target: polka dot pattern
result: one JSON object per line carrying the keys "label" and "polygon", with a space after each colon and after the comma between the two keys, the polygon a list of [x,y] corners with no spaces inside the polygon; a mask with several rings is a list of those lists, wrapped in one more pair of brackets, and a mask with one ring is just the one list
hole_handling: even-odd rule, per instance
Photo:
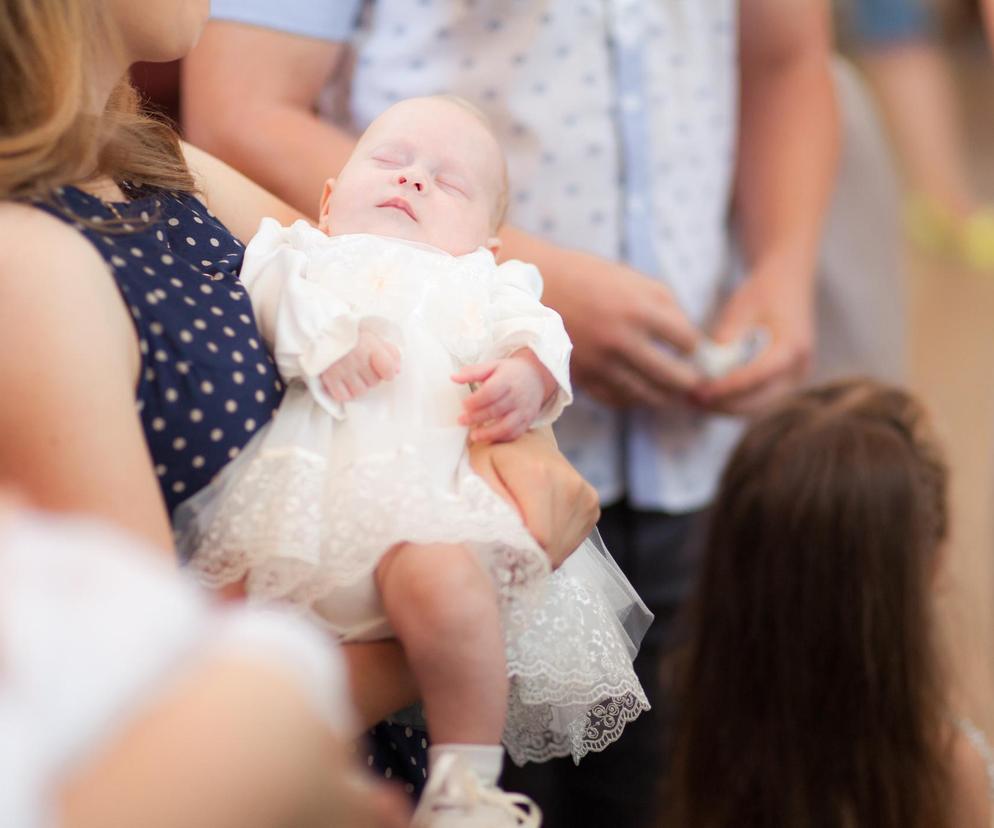
{"label": "polka dot pattern", "polygon": [[[128,306],[139,339],[142,364],[135,400],[160,486],[169,511],[203,487],[270,418],[282,395],[282,386],[271,357],[263,347],[248,297],[237,278],[245,249],[195,197],[127,187],[128,202],[110,206],[76,188],[65,188],[57,194],[65,207],[101,227],[79,226],[104,258]],[[117,213],[133,228],[125,233]],[[67,217],[60,211],[40,205],[62,219]]]}

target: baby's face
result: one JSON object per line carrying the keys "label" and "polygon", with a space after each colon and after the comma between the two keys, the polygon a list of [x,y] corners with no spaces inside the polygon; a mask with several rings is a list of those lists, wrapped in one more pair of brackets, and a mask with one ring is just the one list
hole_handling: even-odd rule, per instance
{"label": "baby's face", "polygon": [[321,227],[330,234],[370,233],[430,244],[454,255],[461,255],[487,245],[494,233],[495,208],[504,185],[502,154],[494,137],[475,115],[455,103],[443,99],[423,98],[404,101],[390,108],[371,124],[322,203]]}

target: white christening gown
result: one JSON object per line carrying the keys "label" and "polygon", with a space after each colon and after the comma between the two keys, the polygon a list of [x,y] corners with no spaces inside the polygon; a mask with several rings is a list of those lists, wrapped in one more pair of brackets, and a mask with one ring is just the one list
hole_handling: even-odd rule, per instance
{"label": "white christening gown", "polygon": [[[517,764],[571,754],[575,760],[616,740],[627,722],[649,707],[631,663],[651,616],[608,553],[589,539],[555,574],[517,513],[470,468],[466,428],[456,423],[469,389],[450,380],[459,367],[507,356],[526,346],[532,350],[560,385],[535,425],[551,423],[570,400],[569,341],[558,314],[540,304],[542,281],[535,267],[514,261],[498,265],[487,249],[456,257],[429,246],[366,234],[329,237],[301,220],[288,229],[267,218],[247,249],[241,277],[288,389],[275,417],[207,488],[181,506],[176,515],[176,541],[204,582],[218,586],[245,578],[250,598],[289,601],[311,611],[345,640],[369,640],[391,636],[374,583],[374,571],[383,554],[399,542],[468,544],[491,572],[501,604],[511,693],[504,743]],[[392,341],[401,352],[400,373],[352,402],[337,403],[322,389],[320,374],[354,347],[364,326]]]}

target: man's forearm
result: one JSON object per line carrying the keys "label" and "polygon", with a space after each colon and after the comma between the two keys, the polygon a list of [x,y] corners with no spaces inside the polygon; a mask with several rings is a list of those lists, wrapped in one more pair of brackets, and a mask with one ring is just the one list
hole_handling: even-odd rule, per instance
{"label": "man's forearm", "polygon": [[324,181],[329,177],[336,176],[344,165],[355,143],[354,138],[320,120],[316,114],[286,104],[274,103],[259,103],[247,111],[251,128],[232,130],[218,137],[224,143],[217,150],[229,163],[312,219],[316,219]]}
{"label": "man's forearm", "polygon": [[819,246],[821,225],[834,180],[839,141],[838,120],[826,31],[823,42],[797,47],[778,56],[757,60],[743,59],[740,140],[735,202],[749,269],[783,273],[802,283],[797,286],[809,289]]}
{"label": "man's forearm", "polygon": [[311,218],[316,218],[324,180],[339,173],[354,145],[353,136],[321,120],[314,110],[323,88],[347,60],[347,44],[317,40],[226,21],[211,21],[197,46],[183,62],[183,124],[188,141],[217,156]]}

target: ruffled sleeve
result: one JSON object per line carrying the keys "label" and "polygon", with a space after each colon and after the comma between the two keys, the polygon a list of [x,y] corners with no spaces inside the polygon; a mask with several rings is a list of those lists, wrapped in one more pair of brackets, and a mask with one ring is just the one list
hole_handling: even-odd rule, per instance
{"label": "ruffled sleeve", "polygon": [[335,362],[349,353],[356,346],[362,317],[351,305],[340,298],[326,285],[314,279],[309,271],[313,264],[312,248],[328,240],[325,235],[301,220],[286,229],[272,218],[264,218],[246,250],[241,279],[250,296],[260,329],[273,354],[278,369],[284,380],[301,379],[321,406],[337,419],[344,416],[344,406],[327,395],[319,376]]}
{"label": "ruffled sleeve", "polygon": [[572,345],[558,313],[540,303],[543,286],[541,275],[535,266],[516,260],[510,260],[499,265],[492,298],[493,341],[490,352],[484,356],[484,360],[504,358],[523,348],[529,348],[552,375],[558,386],[556,393],[547,402],[533,426],[547,425],[555,421],[573,398],[569,374],[569,361]]}

